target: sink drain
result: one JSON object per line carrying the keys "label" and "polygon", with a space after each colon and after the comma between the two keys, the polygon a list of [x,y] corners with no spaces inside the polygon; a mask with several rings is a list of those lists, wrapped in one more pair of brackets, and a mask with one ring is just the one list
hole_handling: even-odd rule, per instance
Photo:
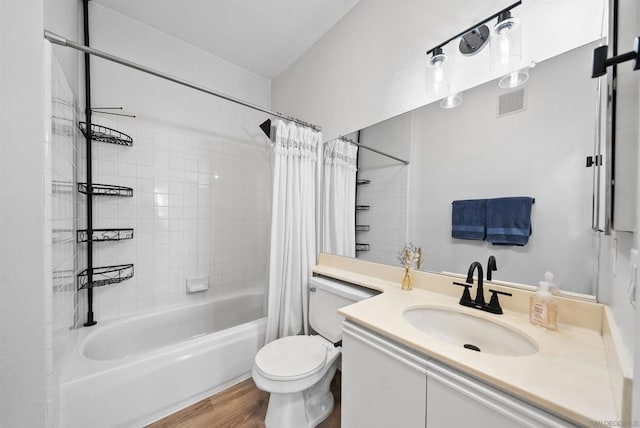
{"label": "sink drain", "polygon": [[478,347],[474,345],[470,344],[464,344],[463,347],[467,349],[474,350],[474,351],[481,352],[481,349]]}

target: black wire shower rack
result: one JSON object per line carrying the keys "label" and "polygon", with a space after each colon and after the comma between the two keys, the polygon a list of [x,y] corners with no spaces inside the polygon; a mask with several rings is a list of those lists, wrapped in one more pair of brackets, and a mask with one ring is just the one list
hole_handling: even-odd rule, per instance
{"label": "black wire shower rack", "polygon": [[104,241],[116,241],[129,239],[133,239],[134,235],[134,230],[131,228],[120,228],[98,229],[93,228],[90,235],[88,230],[77,230],[77,242],[80,243],[89,241],[89,236],[91,236],[91,241],[95,242]]}
{"label": "black wire shower rack", "polygon": [[[96,141],[126,146],[133,146],[133,139],[128,135],[114,129],[107,127],[91,123],[91,140]],[[80,129],[84,136],[87,137],[87,126],[86,122],[79,122]]]}
{"label": "black wire shower rack", "polygon": [[88,279],[88,272],[85,270],[78,274],[78,289],[93,288],[122,282],[133,277],[134,275],[134,264],[124,264],[122,265],[118,265],[98,267],[93,267],[92,272],[93,277],[90,285]]}
{"label": "black wire shower rack", "polygon": [[129,197],[133,197],[133,189],[128,187],[93,183],[90,186],[86,183],[78,183],[78,192],[82,193],[86,195],[106,196]]}

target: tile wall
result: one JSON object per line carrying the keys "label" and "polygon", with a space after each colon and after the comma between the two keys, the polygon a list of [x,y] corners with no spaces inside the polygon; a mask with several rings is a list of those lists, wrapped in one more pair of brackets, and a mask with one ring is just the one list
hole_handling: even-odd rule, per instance
{"label": "tile wall", "polygon": [[394,265],[398,265],[397,258],[407,239],[407,198],[408,168],[401,164],[392,164],[376,167],[368,166],[368,156],[378,156],[361,150],[360,152],[358,178],[370,180],[370,184],[357,185],[357,205],[370,205],[370,211],[356,211],[356,224],[370,225],[370,230],[366,232],[356,232],[356,242],[370,244],[370,252],[357,252],[357,258],[374,262]]}
{"label": "tile wall", "polygon": [[50,308],[51,314],[47,317],[52,324],[45,326],[48,337],[47,342],[48,398],[48,426],[57,426],[56,410],[58,405],[56,387],[63,360],[73,342],[78,310],[75,289],[75,277],[84,264],[77,244],[75,231],[79,225],[79,217],[76,202],[76,162],[78,154],[76,149],[80,136],[76,124],[76,105],[73,94],[58,61],[53,57],[51,63],[50,86],[50,109],[47,108],[45,134],[45,256],[47,275],[47,286],[51,292]]}
{"label": "tile wall", "polygon": [[[94,183],[112,184],[134,188],[134,197],[94,197],[94,228],[134,228],[134,239],[115,242],[105,242],[94,244],[94,263],[96,267],[129,263],[134,263],[134,277],[124,282],[95,289],[95,318],[101,320],[195,302],[229,294],[266,290],[268,261],[270,217],[271,150],[268,141],[221,134],[204,133],[137,118],[115,118],[95,113],[93,122],[124,132],[133,138],[133,146],[129,147],[103,143],[93,143]],[[185,291],[186,279],[206,277],[210,286],[209,291],[187,295]]]}

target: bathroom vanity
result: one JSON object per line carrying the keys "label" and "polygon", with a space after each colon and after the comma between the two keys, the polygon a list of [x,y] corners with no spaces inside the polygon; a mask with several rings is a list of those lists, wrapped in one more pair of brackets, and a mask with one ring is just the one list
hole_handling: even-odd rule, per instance
{"label": "bathroom vanity", "polygon": [[472,427],[511,428],[518,426],[568,427],[573,425],[498,389],[403,346],[346,320],[343,331],[342,390],[342,422],[345,427],[388,427],[392,426],[411,427]]}
{"label": "bathroom vanity", "polygon": [[[343,257],[321,254],[313,273],[339,279],[382,291],[380,295],[338,310],[345,319],[343,326],[342,395],[342,425],[347,428],[400,426],[405,427],[485,426],[490,427],[550,427],[595,426],[600,423],[629,419],[631,379],[630,369],[616,351],[617,331],[606,306],[590,301],[558,297],[561,325],[557,331],[547,331],[529,324],[528,317],[530,291],[503,288],[491,283],[490,288],[512,292],[512,297],[500,297],[505,314],[497,315],[459,306],[460,288],[453,285],[454,277],[426,272],[413,272],[414,290],[400,290],[403,269]],[[440,320],[432,316],[434,312],[451,315]],[[453,324],[459,324],[463,328],[446,330]],[[420,324],[422,313],[430,317]],[[467,340],[479,350],[467,347]]]}

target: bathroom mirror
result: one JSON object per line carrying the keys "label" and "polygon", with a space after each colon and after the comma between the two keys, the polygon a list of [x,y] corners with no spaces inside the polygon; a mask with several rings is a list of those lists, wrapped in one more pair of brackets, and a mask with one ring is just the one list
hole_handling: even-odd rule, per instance
{"label": "bathroom mirror", "polygon": [[[358,177],[364,184],[357,185],[356,204],[368,206],[368,210],[356,211],[356,243],[369,245],[356,253],[357,258],[398,266],[397,256],[406,241],[422,246],[424,253],[423,270],[465,275],[471,262],[480,261],[485,268],[490,254],[496,257],[498,270],[493,273],[493,280],[532,285],[543,279],[545,271],[554,272],[556,284],[560,290],[588,295],[595,294],[597,280],[598,234],[592,230],[593,169],[586,166],[586,158],[593,154],[599,96],[597,80],[590,77],[592,52],[597,43],[591,43],[540,63],[530,70],[530,79],[524,86],[507,90],[498,87],[498,80],[485,83],[462,93],[463,104],[454,109],[443,109],[438,101],[347,135],[360,143],[411,161],[409,166],[366,150],[359,150]],[[532,209],[532,234],[526,246],[497,246],[482,240],[452,239],[451,234],[452,200],[495,198],[527,195],[536,199]]]}

